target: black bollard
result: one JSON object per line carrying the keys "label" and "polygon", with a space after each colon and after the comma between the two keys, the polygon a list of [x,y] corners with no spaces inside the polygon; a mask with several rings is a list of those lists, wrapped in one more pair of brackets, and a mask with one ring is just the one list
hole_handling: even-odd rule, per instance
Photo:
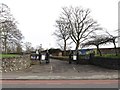
{"label": "black bollard", "polygon": [[39,50],[39,61],[41,65],[41,52]]}
{"label": "black bollard", "polygon": [[69,64],[73,63],[72,62],[72,51],[70,51],[69,56]]}
{"label": "black bollard", "polygon": [[45,58],[46,62],[47,63],[51,62],[49,60],[49,52],[47,50]]}
{"label": "black bollard", "polygon": [[79,62],[79,52],[77,50],[77,55],[76,53],[77,57],[76,64],[80,63]]}

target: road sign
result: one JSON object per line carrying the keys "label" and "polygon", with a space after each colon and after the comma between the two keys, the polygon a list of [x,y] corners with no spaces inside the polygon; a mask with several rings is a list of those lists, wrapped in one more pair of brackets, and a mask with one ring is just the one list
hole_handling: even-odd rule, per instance
{"label": "road sign", "polygon": [[73,60],[77,60],[77,56],[75,55],[73,55]]}
{"label": "road sign", "polygon": [[45,60],[45,54],[44,56],[43,54],[41,59],[44,60]]}

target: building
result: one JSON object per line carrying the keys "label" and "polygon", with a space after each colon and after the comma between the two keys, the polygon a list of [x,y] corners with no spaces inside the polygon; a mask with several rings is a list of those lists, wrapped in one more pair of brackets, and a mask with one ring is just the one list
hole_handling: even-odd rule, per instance
{"label": "building", "polygon": [[50,54],[50,55],[55,56],[62,56],[63,55],[63,51],[59,49],[54,49],[52,48],[48,50]]}
{"label": "building", "polygon": [[[115,48],[100,48],[101,53],[104,54],[115,54]],[[120,48],[116,48],[117,53],[120,53]]]}
{"label": "building", "polygon": [[[91,49],[83,49],[77,50],[81,53],[79,54],[85,55],[83,54],[88,54],[92,52],[96,53],[94,54],[99,54],[99,51],[98,53],[97,48],[93,48]],[[100,48],[101,53],[104,54],[115,54],[115,48]],[[117,53],[120,54],[120,47],[118,48],[116,48]],[[70,50],[69,52],[69,50],[65,52],[67,52],[67,55],[69,55]],[[74,51],[76,50],[71,50]]]}

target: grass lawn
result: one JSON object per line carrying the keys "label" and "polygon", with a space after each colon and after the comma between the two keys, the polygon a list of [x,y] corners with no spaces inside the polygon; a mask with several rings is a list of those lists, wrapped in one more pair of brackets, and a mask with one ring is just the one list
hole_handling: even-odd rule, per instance
{"label": "grass lawn", "polygon": [[117,56],[114,54],[103,54],[102,56],[96,55],[96,56],[100,57],[113,58],[120,58],[120,54],[117,55]]}
{"label": "grass lawn", "polygon": [[12,54],[0,54],[0,58],[4,58],[13,57],[18,57],[20,55]]}

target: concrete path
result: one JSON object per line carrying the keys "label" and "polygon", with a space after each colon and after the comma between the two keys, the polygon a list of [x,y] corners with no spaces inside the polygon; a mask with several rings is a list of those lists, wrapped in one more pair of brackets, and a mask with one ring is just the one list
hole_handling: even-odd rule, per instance
{"label": "concrete path", "polygon": [[63,61],[52,59],[51,59],[49,64],[46,64],[43,60],[42,64],[32,65],[30,68],[23,71],[12,72],[2,73],[1,79],[118,79],[118,70],[114,70],[108,69],[103,68],[92,65],[79,65],[79,64],[77,65],[73,63],[74,64],[68,64],[68,62],[67,61]]}

